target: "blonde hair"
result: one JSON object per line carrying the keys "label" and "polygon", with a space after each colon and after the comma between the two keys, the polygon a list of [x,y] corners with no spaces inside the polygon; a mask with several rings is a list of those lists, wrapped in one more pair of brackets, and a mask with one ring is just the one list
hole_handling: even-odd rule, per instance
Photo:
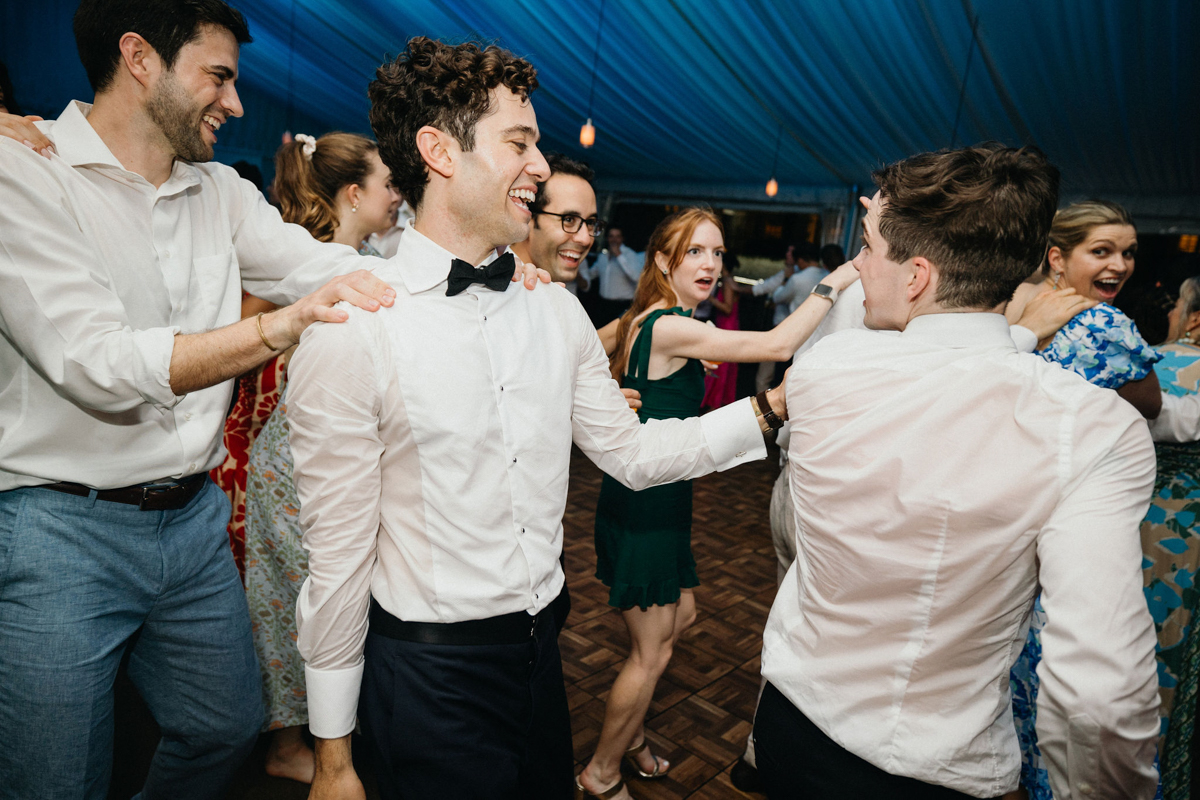
{"label": "blonde hair", "polygon": [[330,242],[339,224],[335,196],[345,186],[363,183],[371,171],[370,155],[378,150],[376,143],[364,136],[350,133],[334,132],[320,137],[310,155],[305,154],[302,141],[294,141],[284,144],[276,153],[276,174],[274,188],[284,220],[304,226],[318,241]]}
{"label": "blonde hair", "polygon": [[1074,249],[1085,241],[1095,227],[1108,224],[1135,226],[1129,213],[1120,205],[1112,202],[1099,200],[1090,200],[1072,204],[1056,212],[1048,237],[1047,258],[1043,265],[1043,271],[1049,274],[1049,264],[1048,257],[1049,247],[1057,247],[1065,257]]}
{"label": "blonde hair", "polygon": [[1180,318],[1184,321],[1192,314],[1200,310],[1200,277],[1190,277],[1181,284],[1179,295],[1183,302]]}
{"label": "blonde hair", "polygon": [[[610,357],[610,368],[612,376],[621,383],[628,364],[627,344],[633,332],[633,321],[649,308],[663,300],[673,307],[679,301],[669,282],[669,276],[682,263],[697,227],[703,222],[708,221],[715,225],[723,238],[724,232],[720,217],[707,207],[688,207],[662,220],[652,233],[645,255],[644,265],[631,307],[621,316],[618,326],[616,345]],[[666,256],[668,266],[665,274],[657,267],[656,256],[660,252]]]}

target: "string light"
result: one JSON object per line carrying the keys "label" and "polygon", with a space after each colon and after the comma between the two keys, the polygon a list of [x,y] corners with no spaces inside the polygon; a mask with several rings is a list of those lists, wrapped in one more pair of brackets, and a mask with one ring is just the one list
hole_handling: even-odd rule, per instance
{"label": "string light", "polygon": [[598,18],[597,30],[587,107],[588,115],[586,123],[581,127],[580,136],[580,144],[585,148],[593,147],[595,140],[595,129],[591,116],[599,49],[605,5],[605,0],[601,0]]}
{"label": "string light", "polygon": [[778,160],[783,128],[782,120],[779,125],[779,129],[770,179],[767,183],[765,190],[768,197],[772,198],[776,196],[778,192],[778,183],[775,176],[777,171]]}

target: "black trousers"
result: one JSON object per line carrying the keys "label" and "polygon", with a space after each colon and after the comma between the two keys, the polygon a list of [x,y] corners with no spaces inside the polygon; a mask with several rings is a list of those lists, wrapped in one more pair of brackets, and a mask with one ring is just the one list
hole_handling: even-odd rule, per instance
{"label": "black trousers", "polygon": [[771,684],[766,683],[754,722],[755,752],[759,774],[768,797],[774,800],[970,800],[969,796],[947,788],[888,773],[847,751],[827,736]]}
{"label": "black trousers", "polygon": [[445,645],[399,641],[369,631],[365,647],[365,666],[359,708],[364,737],[375,762],[380,793],[386,800],[471,800],[475,798],[530,798],[558,800],[573,797],[573,756],[569,714],[553,612],[539,615],[532,638],[520,644],[486,645]]}

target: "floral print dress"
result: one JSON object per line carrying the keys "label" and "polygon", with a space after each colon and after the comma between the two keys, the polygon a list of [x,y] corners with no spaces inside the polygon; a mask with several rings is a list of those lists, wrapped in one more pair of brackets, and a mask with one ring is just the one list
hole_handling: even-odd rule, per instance
{"label": "floral print dress", "polygon": [[[1190,795],[1192,752],[1198,684],[1200,680],[1200,637],[1191,635],[1200,596],[1195,580],[1200,567],[1200,443],[1174,444],[1156,443],[1158,470],[1151,505],[1141,527],[1145,594],[1157,635],[1156,653],[1161,703],[1160,770],[1163,797],[1167,800],[1186,800]],[[1200,347],[1178,342],[1158,349],[1163,358],[1155,367],[1163,392],[1178,396],[1200,391]]]}
{"label": "floral print dress", "polygon": [[[1079,314],[1064,326],[1038,355],[1077,373],[1094,385],[1115,390],[1128,383],[1148,377],[1161,357],[1141,336],[1132,320],[1116,308],[1105,304],[1100,304]],[[1040,633],[1047,620],[1039,598],[1035,603],[1025,646],[1011,672],[1010,678],[1015,724],[1022,752],[1021,784],[1028,793],[1030,800],[1051,800],[1053,796],[1045,766],[1038,746],[1035,727],[1037,694],[1039,683],[1036,669],[1041,659]]]}

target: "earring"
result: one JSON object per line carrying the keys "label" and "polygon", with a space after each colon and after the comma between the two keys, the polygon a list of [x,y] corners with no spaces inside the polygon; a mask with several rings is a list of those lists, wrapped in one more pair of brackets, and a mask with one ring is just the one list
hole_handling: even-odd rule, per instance
{"label": "earring", "polygon": [[668,276],[668,271],[666,270],[661,270],[662,274],[664,277]]}
{"label": "earring", "polygon": [[356,201],[352,206],[352,213],[356,213],[358,208],[358,202]]}
{"label": "earring", "polygon": [[1057,290],[1060,278],[1062,277],[1062,273],[1055,271],[1053,274],[1052,289]]}

